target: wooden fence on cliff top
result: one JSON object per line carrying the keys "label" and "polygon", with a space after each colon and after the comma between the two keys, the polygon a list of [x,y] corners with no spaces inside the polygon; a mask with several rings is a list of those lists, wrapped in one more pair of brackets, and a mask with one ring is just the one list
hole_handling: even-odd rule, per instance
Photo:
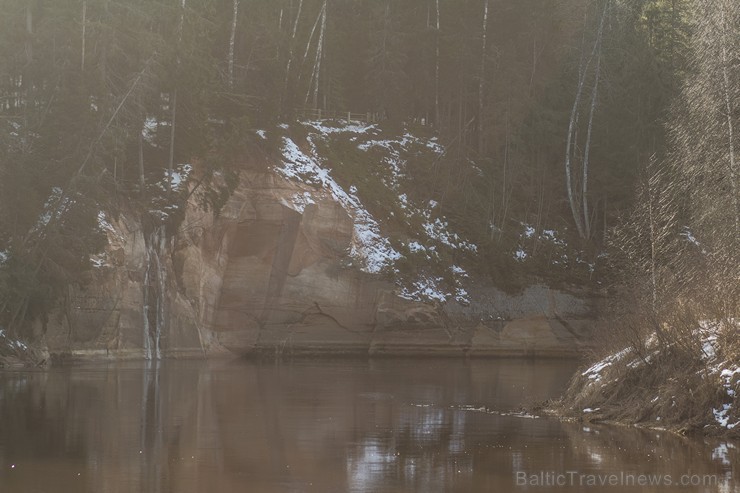
{"label": "wooden fence on cliff top", "polygon": [[348,122],[354,121],[359,122],[374,123],[382,120],[378,116],[372,113],[359,113],[339,111],[329,111],[320,109],[306,108],[296,109],[296,118],[300,120],[325,120],[323,119],[336,120],[342,119]]}
{"label": "wooden fence on cliff top", "polygon": [[[348,122],[378,123],[387,119],[378,113],[360,113],[345,111],[338,111],[334,110],[330,111],[320,109],[308,108],[300,108],[295,110],[295,118],[302,121],[329,120],[344,120]],[[432,124],[427,118],[417,117],[409,120],[408,123],[412,123],[425,126]]]}

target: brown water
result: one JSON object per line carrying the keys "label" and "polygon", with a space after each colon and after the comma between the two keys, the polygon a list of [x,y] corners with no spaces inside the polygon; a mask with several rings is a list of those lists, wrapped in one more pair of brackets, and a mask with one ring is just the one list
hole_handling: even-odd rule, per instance
{"label": "brown water", "polygon": [[[621,427],[589,426],[546,418],[534,419],[515,413],[520,406],[560,394],[576,366],[573,362],[547,361],[378,360],[372,361],[328,360],[285,363],[225,362],[165,362],[158,365],[134,364],[58,368],[45,372],[0,372],[0,492],[409,492],[626,491],[740,491],[733,477],[740,464],[739,444],[685,439],[670,434]],[[641,474],[669,475],[674,484],[685,474],[705,475],[686,478],[709,485],[700,487],[638,486]],[[613,481],[615,486],[589,486],[590,482]],[[561,486],[544,487],[536,485],[561,481]],[[667,481],[664,476],[642,479]]]}

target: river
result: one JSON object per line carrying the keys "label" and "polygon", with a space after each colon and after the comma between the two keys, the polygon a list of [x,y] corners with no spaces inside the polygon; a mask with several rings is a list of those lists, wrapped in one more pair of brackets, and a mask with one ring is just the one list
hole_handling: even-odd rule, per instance
{"label": "river", "polygon": [[[566,491],[667,491],[738,492],[739,445],[726,441],[682,438],[669,433],[614,426],[586,425],[530,416],[519,409],[560,394],[578,365],[571,361],[425,359],[335,360],[281,362],[229,361],[175,361],[58,367],[43,371],[5,371],[0,374],[0,492],[179,492],[467,492]],[[661,485],[639,486],[647,481]]]}

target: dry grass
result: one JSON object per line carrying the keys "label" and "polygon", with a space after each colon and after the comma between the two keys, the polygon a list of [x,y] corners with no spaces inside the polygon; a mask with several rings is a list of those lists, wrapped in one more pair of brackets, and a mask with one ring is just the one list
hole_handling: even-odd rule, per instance
{"label": "dry grass", "polygon": [[[661,317],[662,323],[651,313],[633,312],[604,324],[601,331],[601,354],[594,354],[593,361],[601,362],[585,368],[572,379],[566,394],[552,406],[558,413],[588,421],[614,421],[623,423],[665,428],[684,433],[696,432],[740,437],[740,425],[727,427],[720,425],[723,417],[729,425],[740,421],[740,372],[727,377],[722,375],[722,370],[737,368],[740,364],[740,345],[737,322],[727,317],[718,318],[715,324],[702,323],[697,310],[678,302]],[[727,412],[718,416],[727,404],[731,405]],[[708,338],[713,342],[707,345]]]}

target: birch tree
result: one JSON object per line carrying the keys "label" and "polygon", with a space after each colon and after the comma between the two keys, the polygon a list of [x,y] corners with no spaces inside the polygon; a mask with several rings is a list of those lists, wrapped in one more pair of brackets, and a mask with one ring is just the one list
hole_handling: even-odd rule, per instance
{"label": "birch tree", "polygon": [[440,123],[440,64],[440,39],[441,35],[440,24],[440,9],[439,0],[435,0],[435,10],[436,14],[435,18],[436,20],[435,25],[436,29],[435,34],[435,85],[434,89],[435,93],[434,95],[435,99],[434,107],[435,113],[435,124],[439,129]]}
{"label": "birch tree", "polygon": [[[291,34],[289,41],[289,49],[284,76],[283,85],[282,98],[283,104],[288,98],[289,81],[291,70],[291,66],[293,62],[294,46],[301,14],[303,4],[303,0],[299,0],[298,7]],[[281,13],[281,22],[282,20],[282,11]]]}
{"label": "birch tree", "polygon": [[83,0],[82,4],[81,39],[81,58],[80,71],[84,72],[85,67],[86,49],[86,38],[87,16],[87,0]]}
{"label": "birch tree", "polygon": [[313,85],[313,94],[312,105],[315,110],[318,106],[318,98],[319,84],[321,69],[321,64],[323,53],[325,29],[326,29],[327,1],[325,0],[320,13],[321,21],[321,25],[317,47],[315,60],[311,78],[305,100],[304,104],[307,106],[312,87]]}
{"label": "birch tree", "polygon": [[[589,157],[594,113],[598,94],[598,80],[600,76],[601,55],[604,26],[608,11],[610,0],[605,0],[592,48],[587,60],[582,50],[575,98],[571,110],[568,127],[565,154],[565,170],[567,197],[574,222],[579,236],[584,239],[590,239],[590,219],[588,209],[588,193]],[[584,155],[581,166],[581,190],[577,191],[574,175],[574,150],[577,144],[578,121],[581,102],[586,85],[586,81],[589,76],[593,77],[592,94],[586,143],[584,147]],[[590,67],[596,57],[596,69],[591,74]]]}
{"label": "birch tree", "polygon": [[230,87],[233,87],[234,81],[234,65],[235,47],[235,43],[237,28],[239,5],[239,0],[233,0],[233,14],[229,42],[228,69],[228,83]]}
{"label": "birch tree", "polygon": [[33,4],[30,2],[26,4],[25,13],[26,36],[25,47],[26,59],[29,64],[33,62],[33,47],[32,40],[34,35],[33,22]]}
{"label": "birch tree", "polygon": [[167,166],[168,174],[167,185],[168,191],[171,187],[171,179],[174,169],[175,142],[177,115],[177,98],[178,90],[177,83],[180,60],[180,55],[179,51],[182,40],[184,25],[186,4],[186,0],[181,0],[179,21],[177,26],[176,39],[175,81],[173,90],[169,99],[169,104],[171,112],[171,122],[168,167]]}
{"label": "birch tree", "polygon": [[486,72],[487,47],[488,35],[488,22],[489,0],[485,0],[484,4],[482,38],[481,59],[479,76],[478,99],[478,152],[481,157],[485,154],[485,145],[484,104],[485,94]]}

